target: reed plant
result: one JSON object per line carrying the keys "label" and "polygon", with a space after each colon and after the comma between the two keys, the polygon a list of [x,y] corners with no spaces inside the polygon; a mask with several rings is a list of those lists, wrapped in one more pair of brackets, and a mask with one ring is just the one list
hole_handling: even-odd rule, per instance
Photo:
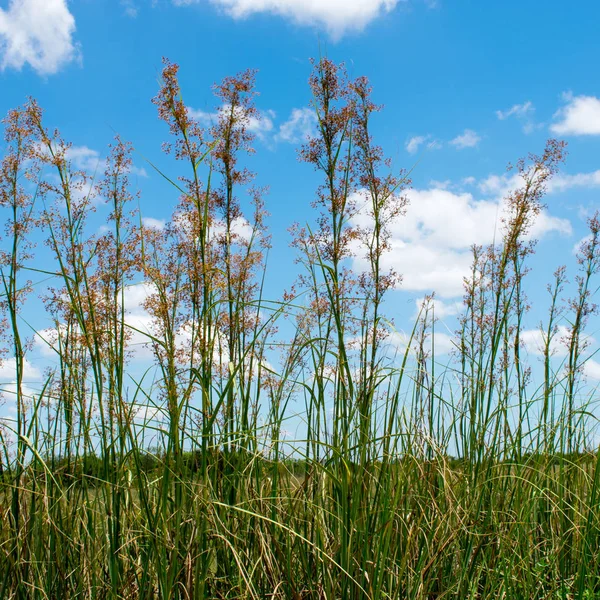
{"label": "reed plant", "polygon": [[[394,169],[372,137],[372,120],[380,112],[366,78],[350,79],[343,66],[324,58],[314,62],[309,82],[317,128],[298,153],[322,180],[314,195],[315,220],[292,228],[298,276],[294,286],[278,299],[265,298],[265,273],[270,240],[262,191],[247,167],[258,114],[253,70],[227,78],[213,88],[219,108],[212,126],[205,127],[183,101],[177,65],[165,60],[155,106],[171,137],[165,148],[181,171],[174,175],[149,162],[156,176],[168,181],[176,202],[170,221],[160,229],[142,218],[130,180],[133,146],[116,138],[102,174],[77,171],[67,141],[47,129],[41,108],[32,100],[6,116],[4,157],[0,169],[0,204],[7,220],[1,254],[3,359],[16,373],[3,394],[13,408],[0,427],[0,599],[110,598],[115,599],[451,599],[518,598],[591,600],[600,596],[600,456],[597,448],[595,391],[585,382],[585,365],[590,356],[589,326],[600,267],[600,217],[594,216],[578,255],[579,270],[570,288],[566,267],[559,267],[549,288],[549,313],[539,327],[542,361],[531,366],[522,344],[530,305],[526,293],[530,257],[536,249],[530,230],[542,210],[545,190],[566,155],[564,143],[550,139],[543,152],[516,163],[519,185],[505,200],[496,243],[474,249],[450,358],[436,354],[436,298],[427,296],[410,334],[400,335],[386,316],[403,277],[382,267],[391,248],[391,229],[408,208],[409,173]],[[35,386],[25,380],[33,345],[53,353],[43,381]],[[30,327],[34,289],[40,295],[48,328]],[[146,327],[128,313],[128,296],[142,291]],[[108,205],[108,222],[94,232],[94,213],[101,203]],[[364,268],[351,269],[357,254]]]}

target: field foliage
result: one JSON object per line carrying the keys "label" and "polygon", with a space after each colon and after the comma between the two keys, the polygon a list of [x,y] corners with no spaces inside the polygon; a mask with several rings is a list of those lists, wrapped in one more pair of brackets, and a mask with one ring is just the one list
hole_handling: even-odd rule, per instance
{"label": "field foliage", "polygon": [[[600,599],[600,466],[595,428],[595,392],[583,376],[590,353],[589,325],[600,266],[600,220],[594,216],[579,251],[576,273],[559,266],[548,288],[548,309],[539,328],[540,360],[530,361],[522,342],[530,308],[526,293],[528,262],[535,248],[530,229],[542,210],[545,190],[564,158],[564,143],[551,139],[541,153],[515,163],[520,185],[505,198],[495,245],[475,248],[450,356],[436,355],[435,297],[426,298],[411,332],[399,333],[386,315],[398,297],[402,265],[394,272],[382,268],[390,248],[390,228],[408,209],[409,174],[395,169],[371,136],[372,121],[379,113],[366,78],[349,79],[343,67],[323,58],[314,62],[309,83],[316,117],[314,134],[299,149],[299,159],[322,180],[314,195],[314,220],[291,228],[298,280],[279,298],[266,298],[264,282],[270,241],[263,194],[246,166],[257,118],[253,71],[246,71],[213,87],[219,109],[210,126],[195,118],[182,99],[176,64],[165,61],[155,105],[168,133],[169,173],[150,163],[154,177],[169,181],[174,211],[165,226],[144,219],[130,181],[133,146],[117,138],[100,173],[78,171],[70,144],[46,127],[41,109],[33,99],[4,119],[5,143],[0,172],[0,202],[6,225],[0,254],[3,360],[15,372],[4,393],[7,406],[0,431],[0,599],[394,599]],[[31,355],[42,347],[50,365],[40,385],[28,382]],[[127,298],[142,290],[143,318],[132,319]],[[102,228],[93,227],[95,209],[104,202],[110,215]],[[35,332],[29,322],[43,312],[49,327]]]}

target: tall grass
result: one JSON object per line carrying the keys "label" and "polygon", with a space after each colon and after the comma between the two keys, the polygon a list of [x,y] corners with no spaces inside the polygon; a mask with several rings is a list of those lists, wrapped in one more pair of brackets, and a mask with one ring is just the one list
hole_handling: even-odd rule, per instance
{"label": "tall grass", "polygon": [[[401,275],[383,270],[394,224],[407,210],[408,173],[394,172],[371,136],[371,122],[377,111],[367,79],[350,80],[342,67],[325,58],[314,63],[310,82],[317,127],[298,155],[323,178],[313,203],[318,216],[310,225],[292,227],[299,280],[279,301],[263,296],[268,238],[262,194],[244,164],[253,144],[252,125],[258,117],[252,70],[226,79],[214,89],[220,108],[213,126],[204,129],[183,103],[176,65],[166,62],[155,104],[172,137],[167,149],[182,169],[176,177],[154,166],[155,176],[168,179],[179,201],[165,228],[150,227],[140,216],[129,181],[132,147],[116,138],[102,175],[76,171],[66,142],[46,128],[41,110],[33,100],[5,118],[5,152],[0,173],[0,202],[8,217],[1,261],[5,364],[14,364],[15,377],[5,397],[15,408],[0,429],[0,598],[178,598],[400,599],[469,598],[600,598],[600,472],[595,433],[594,394],[582,394],[589,341],[586,334],[600,262],[600,220],[595,216],[579,252],[574,297],[564,299],[568,273],[560,266],[549,289],[549,314],[540,327],[542,361],[535,373],[522,350],[527,317],[526,276],[534,246],[530,234],[548,183],[564,158],[564,144],[551,140],[542,154],[517,163],[520,187],[507,197],[497,244],[475,248],[451,358],[444,364],[436,351],[435,299],[428,296],[410,335],[399,335],[384,315]],[[56,357],[41,387],[25,381],[32,344],[45,345]],[[51,328],[32,333],[26,306],[35,286],[38,282]],[[134,290],[143,290],[147,329],[127,313],[127,297]],[[101,201],[109,206],[108,222],[92,234],[93,213]],[[131,356],[142,348],[147,372],[136,377]],[[356,254],[362,256],[362,272],[349,268]],[[552,356],[561,344],[565,360]],[[47,257],[35,263],[34,251]]]}

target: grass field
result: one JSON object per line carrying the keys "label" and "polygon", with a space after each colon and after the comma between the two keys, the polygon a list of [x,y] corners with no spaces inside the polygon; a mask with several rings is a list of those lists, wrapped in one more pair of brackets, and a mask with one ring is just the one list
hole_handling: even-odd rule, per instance
{"label": "grass field", "polygon": [[[600,262],[600,220],[589,219],[590,234],[579,249],[579,271],[570,275],[560,266],[548,288],[548,310],[540,330],[541,362],[530,366],[521,338],[529,308],[526,293],[528,260],[535,248],[528,232],[541,210],[545,188],[564,158],[564,144],[555,140],[514,167],[523,184],[506,198],[497,245],[475,248],[451,357],[437,357],[435,301],[427,298],[411,333],[401,337],[384,315],[401,276],[380,267],[389,246],[389,227],[406,212],[407,173],[393,171],[370,135],[370,122],[379,112],[366,79],[349,80],[343,68],[324,58],[314,63],[310,83],[318,129],[299,157],[323,176],[315,195],[316,222],[293,228],[298,283],[279,300],[263,297],[265,257],[269,244],[263,199],[243,163],[252,145],[251,119],[256,117],[253,71],[227,78],[213,90],[222,109],[212,128],[202,128],[182,103],[177,66],[166,61],[155,104],[170,133],[169,151],[181,169],[177,175],[156,172],[170,181],[178,204],[164,229],[145,226],[129,182],[132,146],[116,139],[104,174],[93,178],[72,168],[68,144],[44,126],[42,111],[33,100],[5,118],[5,149],[0,176],[0,201],[8,223],[1,256],[4,360],[14,362],[14,420],[4,420],[0,433],[0,599],[404,599],[600,599],[600,470],[596,429],[597,393],[583,377],[590,346],[585,327],[596,310],[593,299]],[[27,386],[26,371],[32,340],[54,351],[54,364],[39,390]],[[27,323],[27,303],[38,280],[49,282],[42,295],[50,328],[32,338]],[[149,330],[131,321],[125,308],[127,291],[143,282]],[[90,233],[90,216],[96,203],[108,202],[111,214],[103,230]],[[132,377],[132,353],[145,344],[149,369],[145,377]],[[353,253],[364,254],[364,273],[349,269]],[[35,261],[37,241],[51,258],[49,266]]]}

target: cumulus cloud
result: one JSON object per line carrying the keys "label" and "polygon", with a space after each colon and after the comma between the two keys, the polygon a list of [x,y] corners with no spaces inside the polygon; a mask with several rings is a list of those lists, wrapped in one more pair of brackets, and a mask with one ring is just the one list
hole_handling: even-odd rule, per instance
{"label": "cumulus cloud", "polygon": [[166,221],[150,217],[142,217],[142,225],[148,229],[152,229],[160,231],[164,229],[166,225]]}
{"label": "cumulus cloud", "polygon": [[584,373],[588,378],[596,381],[600,381],[600,362],[590,359],[585,362],[584,367]]}
{"label": "cumulus cloud", "polygon": [[[155,320],[145,307],[145,303],[149,298],[157,293],[156,287],[148,282],[137,283],[126,287],[123,294],[125,318],[125,322],[130,331],[130,337],[127,343],[128,348],[131,353],[132,360],[139,362],[148,362],[154,359],[151,336],[158,336],[158,331]],[[189,323],[184,323],[177,331],[175,335],[175,343],[178,348],[185,351],[191,339],[191,327]],[[215,345],[213,357],[215,364],[226,363],[226,357],[220,353],[224,347],[217,331],[215,335],[217,341]]]}
{"label": "cumulus cloud", "polygon": [[[9,408],[14,409],[14,403],[16,399],[16,392],[17,388],[16,383],[16,359],[13,357],[1,361],[0,365],[0,394],[10,403]],[[40,370],[28,360],[25,358],[23,368],[23,380],[22,391],[24,396],[28,398],[32,398],[41,384],[43,375]]]}
{"label": "cumulus cloud", "polygon": [[465,129],[463,133],[459,135],[450,141],[450,144],[454,146],[458,149],[471,148],[477,146],[481,140],[481,137],[473,130],[469,129]]}
{"label": "cumulus cloud", "polygon": [[573,96],[570,92],[563,96],[566,103],[565,106],[558,110],[554,115],[555,121],[550,128],[553,133],[560,135],[600,135],[600,98],[592,96]]}
{"label": "cumulus cloud", "polygon": [[[410,201],[406,215],[395,222],[391,228],[390,252],[383,256],[382,265],[384,269],[392,268],[403,276],[402,288],[409,291],[429,292],[434,291],[442,297],[449,298],[461,296],[463,292],[463,277],[468,275],[472,259],[471,246],[475,244],[488,245],[498,238],[500,226],[500,220],[504,212],[504,203],[501,198],[477,199],[470,193],[460,193],[434,187],[429,189],[412,189],[407,194]],[[530,232],[532,236],[539,238],[552,231],[570,235],[571,227],[569,221],[551,216],[547,211],[542,211]],[[371,218],[362,210],[354,219],[355,224],[369,228]],[[365,259],[358,253],[354,265],[358,270],[366,268]]]}
{"label": "cumulus cloud", "polygon": [[[89,174],[98,176],[102,175],[107,166],[107,159],[102,157],[99,152],[86,146],[72,146],[67,149],[66,157],[73,165],[76,169],[87,172]],[[129,169],[129,173],[142,177],[148,177],[146,170],[142,167],[131,165]]]}
{"label": "cumulus cloud", "polygon": [[[258,13],[269,13],[285,18],[302,25],[316,25],[325,29],[336,38],[351,30],[359,31],[379,16],[391,12],[400,0],[356,0],[352,1],[344,0],[210,0],[213,4],[223,9],[225,13],[236,19],[242,19]],[[199,3],[203,0],[173,0],[176,5],[189,5]]]}
{"label": "cumulus cloud", "polygon": [[521,179],[517,172],[508,172],[500,175],[495,174],[491,174],[477,183],[478,190],[485,195],[489,195],[497,197],[503,197],[519,186]]}
{"label": "cumulus cloud", "polygon": [[145,301],[152,295],[156,293],[156,287],[149,283],[143,282],[126,286],[123,292],[123,305],[125,316],[125,322],[129,330],[130,337],[127,344],[128,348],[132,353],[132,358],[135,360],[146,361],[152,359],[154,355],[152,350],[150,336],[157,334],[153,318],[144,307]]}
{"label": "cumulus cloud", "polygon": [[167,418],[168,414],[167,408],[156,404],[143,404],[138,402],[130,404],[129,407],[134,420],[134,425],[144,425],[153,422],[161,423]]}
{"label": "cumulus cloud", "polygon": [[426,308],[427,304],[433,304],[433,316],[437,319],[444,319],[449,317],[458,315],[462,309],[462,302],[454,301],[445,302],[437,297],[432,300],[425,297],[422,297],[415,300],[416,308],[416,315]]}
{"label": "cumulus cloud", "polygon": [[[449,354],[457,347],[454,342],[452,336],[436,330],[434,335],[429,334],[425,340],[424,348],[425,352],[436,355],[436,357]],[[403,331],[393,331],[386,340],[386,345],[395,350],[398,354],[403,355],[410,341],[410,335]],[[415,340],[413,337],[411,351],[414,352]]]}
{"label": "cumulus cloud", "polygon": [[[242,216],[238,216],[233,219],[231,223],[231,229],[232,239],[238,239],[244,242],[249,243],[251,240],[253,233],[253,227],[248,220],[247,220]],[[221,220],[214,220],[210,230],[210,236],[216,238],[225,236],[226,232],[226,223]]]}
{"label": "cumulus cloud", "polygon": [[205,111],[201,109],[196,109],[192,107],[187,107],[187,112],[190,117],[199,121],[202,125],[209,126],[214,125],[218,122],[219,112],[215,112]]}
{"label": "cumulus cloud", "polygon": [[592,241],[592,236],[593,235],[589,234],[580,239],[579,241],[575,243],[572,249],[572,254],[575,255],[579,254],[583,249],[584,251],[584,244],[586,247],[588,243]]}
{"label": "cumulus cloud", "polygon": [[[539,329],[525,330],[521,332],[521,340],[523,345],[529,353],[538,356],[542,356],[543,354],[547,336],[546,332]],[[568,335],[570,330],[565,326],[559,326],[558,330],[551,340],[550,347],[550,352],[552,356],[563,357],[567,355],[567,348],[563,341]],[[587,337],[587,341],[592,342],[594,339]]]}
{"label": "cumulus cloud", "polygon": [[307,107],[302,108],[296,108],[292,109],[290,116],[285,122],[280,125],[279,130],[276,136],[276,140],[292,143],[299,143],[304,142],[310,137],[315,135],[317,126],[317,118],[314,109]]}
{"label": "cumulus cloud", "polygon": [[48,328],[36,331],[35,347],[43,357],[56,357],[59,349],[58,338],[58,332],[56,328]]}
{"label": "cumulus cloud", "polygon": [[[254,134],[260,139],[264,140],[268,134],[272,132],[274,128],[274,124],[275,112],[271,110],[267,110],[256,116],[250,116],[247,120],[247,130]],[[215,112],[210,112],[199,109],[188,108],[188,112],[190,116],[206,126],[211,126],[217,123],[220,115],[226,113],[231,105],[224,104]]]}
{"label": "cumulus cloud", "polygon": [[[274,110],[266,110],[256,117],[249,117],[247,124],[248,130],[269,146],[274,142],[285,142],[291,144],[300,144],[317,133],[317,116],[313,108],[307,106],[302,108],[293,108],[287,120],[277,126],[275,125],[276,115]],[[214,112],[191,108],[187,108],[189,115],[207,127],[215,125],[220,115],[228,109],[228,105],[224,105]]]}
{"label": "cumulus cloud", "polygon": [[575,188],[593,188],[600,187],[600,169],[592,172],[573,174],[557,174],[550,182],[548,188],[550,192],[560,192]]}
{"label": "cumulus cloud", "polygon": [[[556,175],[548,182],[547,189],[548,193],[561,193],[576,188],[592,189],[600,186],[600,169],[592,172],[571,174],[565,173],[560,173]],[[520,182],[520,176],[514,172],[508,172],[500,175],[492,174],[478,182],[477,186],[483,194],[497,196],[504,196],[518,186]]]}
{"label": "cumulus cloud", "polygon": [[[277,114],[272,110],[263,111],[257,116],[248,118],[247,129],[268,145],[273,147],[273,143],[281,142],[295,144],[303,143],[310,137],[316,135],[318,122],[315,111],[312,107],[292,108],[288,118],[277,126],[275,123]],[[215,125],[220,115],[228,109],[228,105],[224,105],[214,112],[206,111],[199,109],[188,108],[189,115],[207,127]]]}
{"label": "cumulus cloud", "polygon": [[7,9],[0,8],[0,66],[3,70],[9,68],[20,70],[26,63],[42,76],[56,73],[59,69],[77,58],[79,53],[73,38],[75,30],[75,20],[68,8],[66,0],[10,0]]}
{"label": "cumulus cloud", "polygon": [[[537,329],[525,330],[521,332],[521,340],[523,345],[529,354],[536,356],[543,356],[547,335],[546,330]],[[565,359],[568,355],[568,348],[565,342],[568,340],[570,331],[568,327],[560,324],[556,333],[553,337],[550,343],[550,354],[555,357]],[[588,357],[583,364],[583,371],[585,376],[589,379],[600,381],[600,363]],[[591,345],[596,345],[596,339],[590,335],[583,335],[581,342]]]}
{"label": "cumulus cloud", "polygon": [[[156,287],[146,283],[127,285],[123,291],[123,304],[125,315],[125,321],[131,336],[128,342],[128,348],[131,352],[134,359],[144,360],[151,359],[153,354],[149,344],[150,340],[148,336],[156,333],[152,318],[144,307],[144,303],[149,296],[156,292]],[[66,330],[64,324],[57,327],[51,327],[36,331],[35,348],[43,358],[56,359],[60,350],[59,337],[60,333],[66,334]]]}
{"label": "cumulus cloud", "polygon": [[67,151],[66,156],[76,168],[84,171],[93,173],[99,169],[102,170],[103,165],[101,164],[102,160],[98,151],[91,149],[86,146],[71,146]]}
{"label": "cumulus cloud", "polygon": [[421,145],[427,140],[427,136],[414,136],[407,141],[406,146],[406,150],[411,154],[415,154],[418,150]]}
{"label": "cumulus cloud", "polygon": [[[310,137],[316,135],[318,122],[316,112],[312,107],[292,108],[288,118],[277,126],[275,123],[277,114],[272,110],[267,110],[261,113],[256,117],[249,117],[247,124],[247,129],[268,145],[272,146],[274,141],[294,144],[303,143]],[[198,109],[188,108],[189,114],[203,125],[209,127],[216,124],[220,115],[228,109],[228,105],[224,105],[214,112],[205,111]]]}

